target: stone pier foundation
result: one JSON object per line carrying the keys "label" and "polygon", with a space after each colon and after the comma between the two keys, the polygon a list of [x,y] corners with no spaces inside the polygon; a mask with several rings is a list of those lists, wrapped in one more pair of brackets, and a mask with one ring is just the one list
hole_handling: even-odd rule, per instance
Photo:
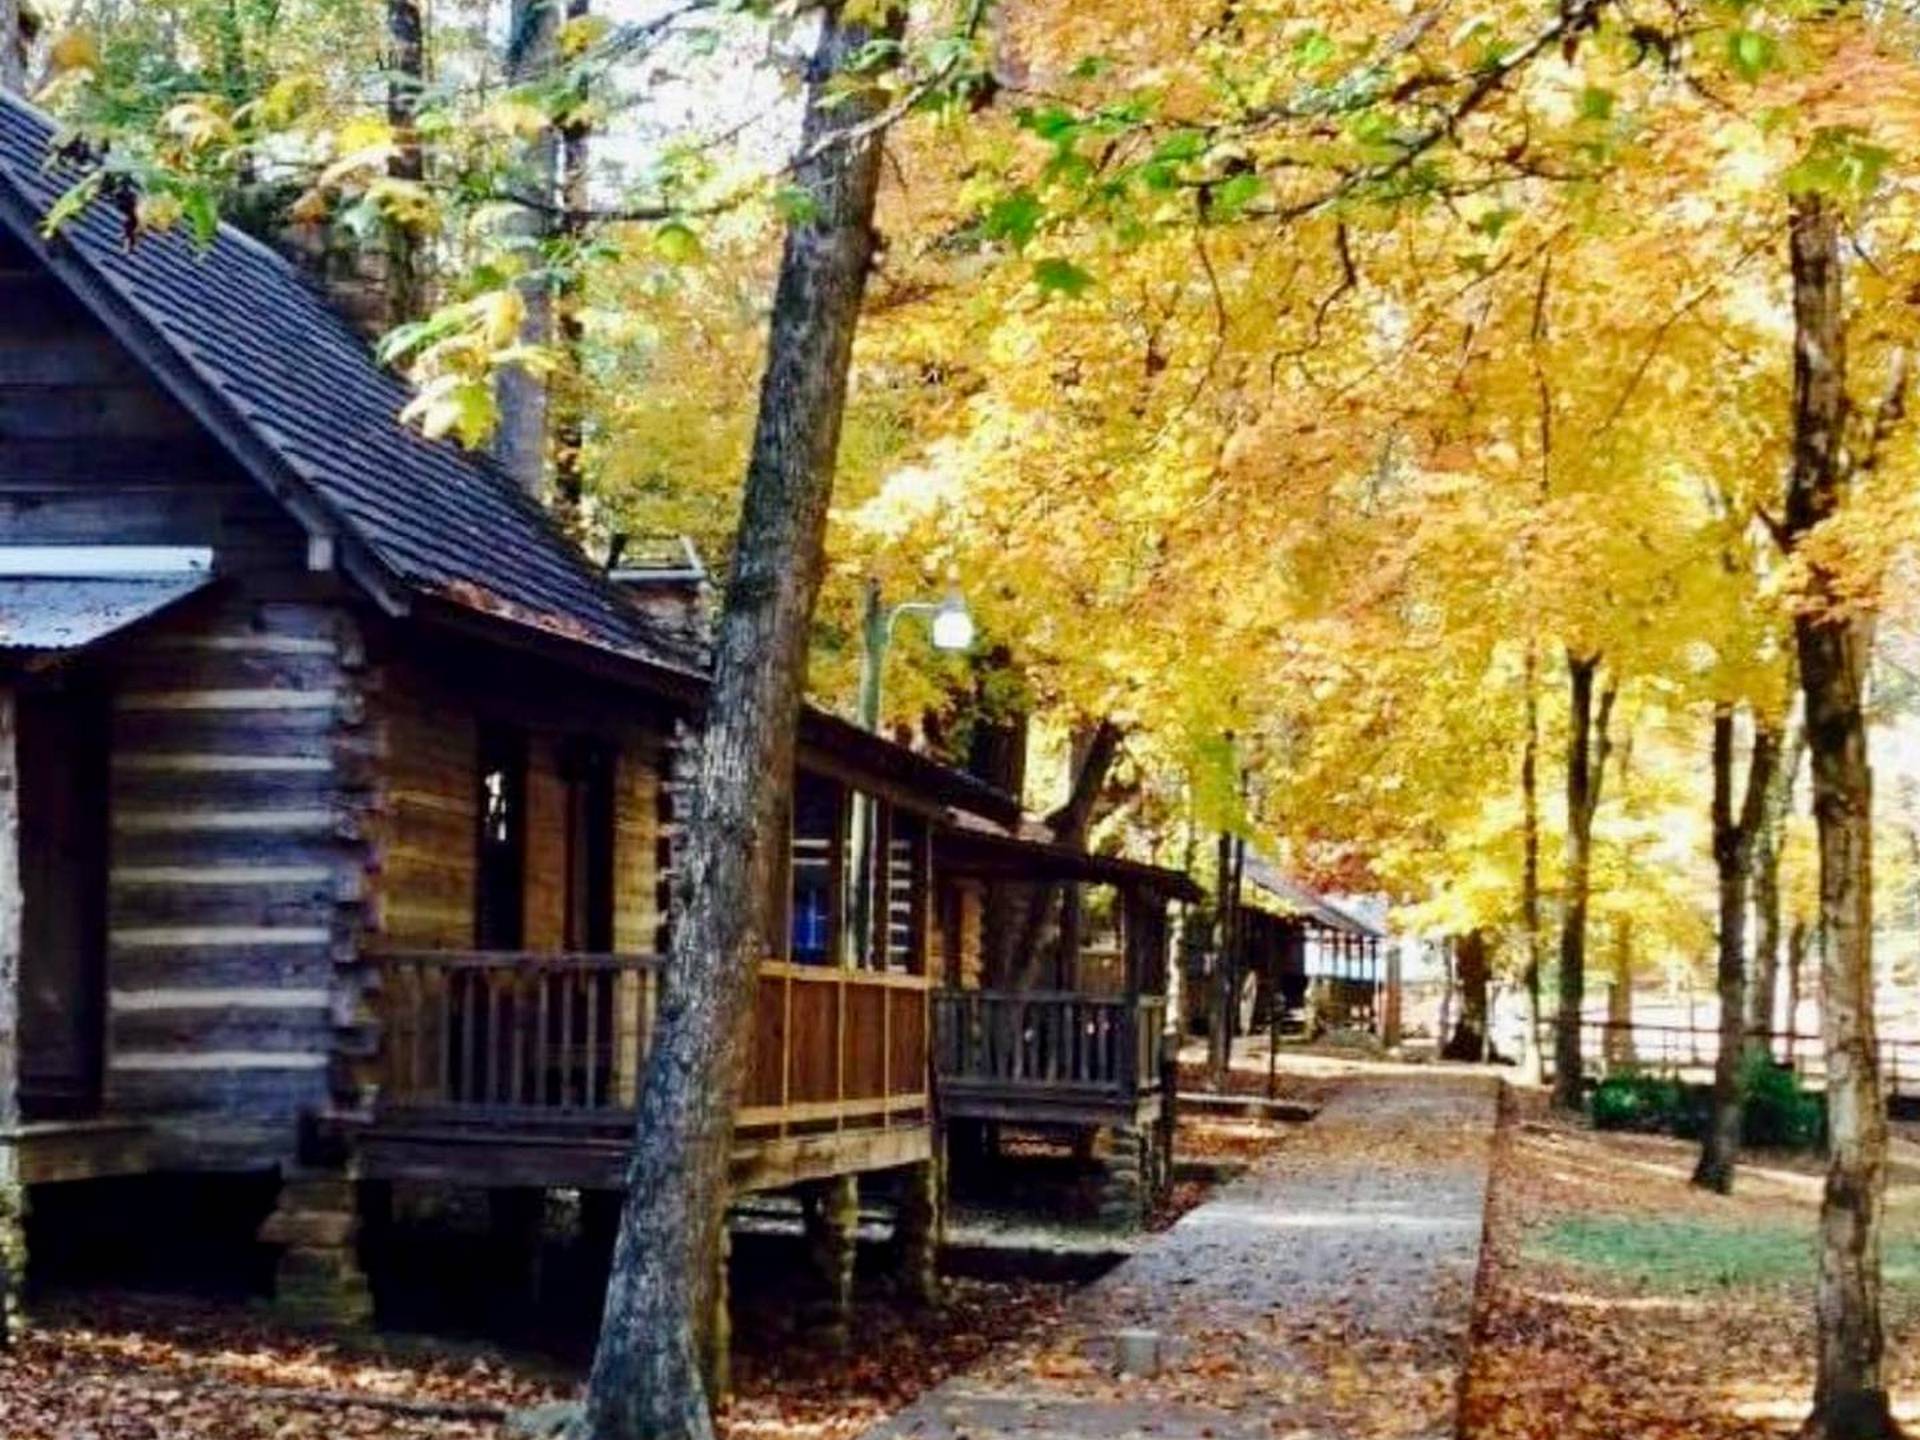
{"label": "stone pier foundation", "polygon": [[1108,1131],[1104,1172],[1099,1201],[1099,1218],[1104,1225],[1117,1230],[1140,1229],[1146,1218],[1152,1181],[1154,1147],[1147,1132],[1132,1126],[1114,1126]]}
{"label": "stone pier foundation", "polygon": [[816,1316],[817,1329],[834,1345],[843,1346],[848,1342],[853,1296],[859,1205],[857,1177],[846,1175],[809,1183],[801,1194],[809,1261],[822,1289]]}
{"label": "stone pier foundation", "polygon": [[944,1236],[944,1168],[937,1158],[904,1168],[900,1174],[895,1216],[894,1247],[895,1272],[900,1294],[911,1302],[928,1306],[940,1302],[938,1259]]}
{"label": "stone pier foundation", "polygon": [[290,1171],[284,1179],[276,1208],[263,1224],[258,1236],[262,1242],[283,1247],[276,1271],[275,1308],[293,1323],[335,1328],[367,1326],[373,1319],[372,1293],[358,1254],[359,1217],[355,1182],[345,1171]]}

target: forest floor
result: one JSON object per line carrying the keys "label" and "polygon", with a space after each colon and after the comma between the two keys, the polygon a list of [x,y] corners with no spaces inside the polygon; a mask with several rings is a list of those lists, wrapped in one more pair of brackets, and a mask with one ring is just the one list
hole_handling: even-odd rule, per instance
{"label": "forest floor", "polygon": [[[1467,1440],[1772,1440],[1794,1431],[1811,1398],[1814,1234],[1823,1171],[1817,1158],[1766,1154],[1744,1157],[1733,1197],[1705,1195],[1687,1183],[1698,1151],[1692,1143],[1661,1137],[1593,1132],[1583,1124],[1548,1115],[1538,1096],[1517,1092],[1498,1155],[1462,1431]],[[1903,1420],[1920,1420],[1920,1144],[1897,1135],[1890,1184],[1885,1268],[1888,1357]]]}

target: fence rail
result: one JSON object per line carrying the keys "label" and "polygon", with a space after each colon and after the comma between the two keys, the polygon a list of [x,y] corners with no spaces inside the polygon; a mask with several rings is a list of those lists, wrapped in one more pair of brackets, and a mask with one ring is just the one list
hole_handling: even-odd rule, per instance
{"label": "fence rail", "polygon": [[[651,955],[407,951],[374,953],[367,960],[379,976],[376,1005],[380,1026],[378,1114],[539,1128],[630,1124],[662,994],[661,960]],[[768,961],[758,975],[746,1088],[737,1127],[759,1138],[923,1120],[930,1112],[927,1049],[929,981],[920,976]]]}
{"label": "fence rail", "polygon": [[[1584,1073],[1601,1076],[1628,1065],[1661,1070],[1712,1070],[1719,1052],[1718,1026],[1581,1019],[1581,1050]],[[1825,1083],[1826,1055],[1822,1036],[1800,1032],[1770,1031],[1765,1033],[1746,1032],[1749,1044],[1764,1041],[1775,1062],[1788,1065],[1807,1082]],[[1893,1094],[1920,1096],[1920,1039],[1882,1038],[1877,1046],[1883,1085]],[[1555,1021],[1545,1019],[1540,1026],[1540,1051],[1545,1074],[1553,1074]]]}
{"label": "fence rail", "polygon": [[934,995],[936,1076],[943,1085],[968,1085],[1133,1097],[1159,1084],[1167,1002],[1160,996],[1115,997],[1066,992],[943,990]]}

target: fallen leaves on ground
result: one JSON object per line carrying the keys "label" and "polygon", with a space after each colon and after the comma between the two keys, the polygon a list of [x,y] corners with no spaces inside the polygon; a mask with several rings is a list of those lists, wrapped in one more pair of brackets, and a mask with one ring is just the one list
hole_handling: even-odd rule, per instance
{"label": "fallen leaves on ground", "polygon": [[[1661,1137],[1603,1134],[1538,1113],[1509,1123],[1497,1165],[1462,1433],[1471,1440],[1750,1440],[1791,1434],[1804,1416],[1811,1392],[1813,1341],[1812,1235],[1821,1191],[1819,1162],[1803,1157],[1747,1156],[1732,1197],[1711,1196],[1688,1185],[1696,1147]],[[1898,1400],[1920,1392],[1920,1274],[1893,1262],[1920,1243],[1920,1176],[1896,1165],[1889,1200],[1887,1314],[1889,1367]]]}

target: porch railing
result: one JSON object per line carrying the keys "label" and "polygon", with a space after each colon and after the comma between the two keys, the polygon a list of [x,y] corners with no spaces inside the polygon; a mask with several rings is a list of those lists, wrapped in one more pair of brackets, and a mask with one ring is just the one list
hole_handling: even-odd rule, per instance
{"label": "porch railing", "polygon": [[370,958],[380,974],[378,1010],[381,1023],[380,1104],[386,1108],[513,1120],[614,1119],[632,1110],[659,1003],[660,960],[650,955],[410,951],[381,953]]}
{"label": "porch railing", "polygon": [[1161,996],[1109,997],[1070,992],[943,990],[934,995],[936,1076],[943,1086],[1023,1089],[1134,1097],[1159,1085],[1167,1005]]}
{"label": "porch railing", "polygon": [[[661,959],[650,955],[405,951],[368,956],[379,977],[375,1006],[380,1024],[377,1114],[538,1127],[630,1123],[662,993]],[[769,962],[762,966],[757,983],[747,1081],[737,1125],[744,1135],[760,1138],[920,1121],[930,1114],[927,1071],[927,981],[924,977]]]}

